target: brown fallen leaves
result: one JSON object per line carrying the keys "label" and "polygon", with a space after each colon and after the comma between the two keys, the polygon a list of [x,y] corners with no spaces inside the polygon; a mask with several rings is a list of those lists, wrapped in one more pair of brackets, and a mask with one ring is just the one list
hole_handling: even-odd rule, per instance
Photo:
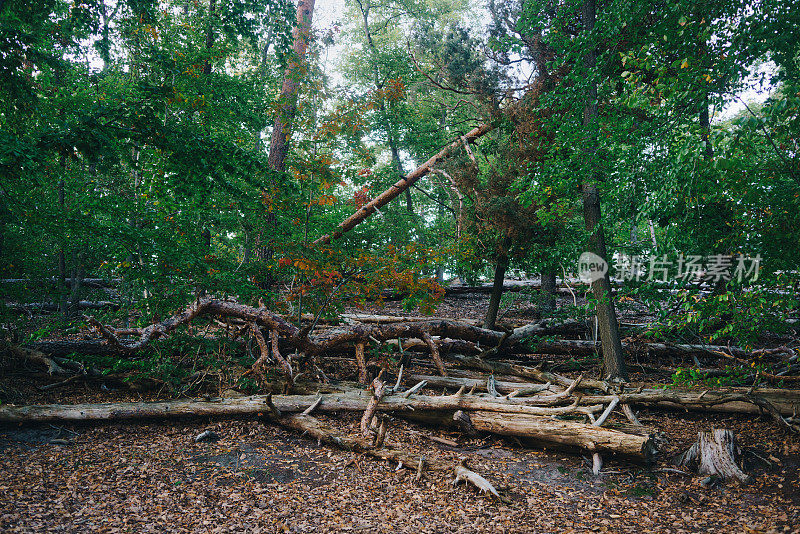
{"label": "brown fallen leaves", "polygon": [[[800,500],[797,476],[798,452],[764,421],[730,417],[724,423],[734,428],[746,448],[757,445],[762,453],[782,461],[779,467],[758,469],[755,484],[748,486],[728,485],[720,489],[703,488],[695,479],[610,463],[607,469],[617,473],[594,479],[586,462],[579,457],[527,449],[489,438],[466,441],[454,435],[440,435],[460,442],[458,450],[428,440],[417,428],[398,421],[391,431],[414,452],[452,460],[462,455],[513,501],[507,505],[478,494],[472,487],[453,487],[449,476],[430,476],[417,486],[412,472],[367,459],[352,460],[352,454],[323,447],[275,427],[253,421],[193,422],[135,425],[113,425],[64,429],[43,427],[34,432],[10,428],[0,432],[0,532],[164,532],[506,532],[684,532],[719,531],[784,532],[800,523]],[[325,420],[355,433],[357,413]],[[707,423],[689,418],[676,436],[689,442],[696,428]],[[211,428],[222,437],[216,443],[193,443],[194,435]],[[669,418],[659,414],[659,425],[669,427]],[[49,442],[63,437],[68,445]]]}

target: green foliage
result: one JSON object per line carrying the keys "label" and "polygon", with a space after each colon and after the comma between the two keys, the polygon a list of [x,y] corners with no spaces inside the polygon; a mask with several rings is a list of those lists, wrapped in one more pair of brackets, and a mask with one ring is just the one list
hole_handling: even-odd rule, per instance
{"label": "green foliage", "polygon": [[782,335],[792,326],[785,320],[798,310],[798,296],[759,287],[743,289],[739,288],[719,294],[700,295],[687,290],[680,292],[673,304],[667,308],[659,327],[651,333],[658,338],[692,340],[697,340],[712,344],[732,344],[745,348],[751,348],[768,333]]}

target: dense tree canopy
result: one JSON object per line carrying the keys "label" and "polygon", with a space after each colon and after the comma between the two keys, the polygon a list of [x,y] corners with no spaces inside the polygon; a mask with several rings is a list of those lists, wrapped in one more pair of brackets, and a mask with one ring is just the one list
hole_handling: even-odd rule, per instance
{"label": "dense tree canopy", "polygon": [[[586,26],[583,3],[493,0],[487,4],[459,1],[348,2],[337,25],[314,28],[298,81],[297,114],[292,123],[284,171],[267,161],[286,67],[299,60],[291,47],[296,5],[286,0],[181,2],[109,1],[27,3],[9,0],[0,4],[0,232],[1,276],[30,282],[4,285],[5,303],[51,302],[76,319],[80,299],[103,299],[80,280],[98,278],[117,281],[122,309],[138,308],[146,319],[207,292],[254,302],[263,297],[294,313],[352,299],[375,297],[390,286],[409,294],[409,305],[430,304],[453,275],[476,281],[496,266],[550,275],[571,273],[596,230],[584,230],[580,188],[591,182],[598,189],[608,258],[647,255],[641,279],[653,278],[653,256],[678,271],[685,255],[759,258],[761,280],[798,270],[798,140],[798,10],[793,2],[597,2],[595,27]],[[448,144],[483,123],[492,131],[438,162],[398,200],[387,205],[332,245],[315,246],[314,241]],[[267,256],[258,253],[267,241],[274,250]],[[769,96],[753,99],[753,86]]]}

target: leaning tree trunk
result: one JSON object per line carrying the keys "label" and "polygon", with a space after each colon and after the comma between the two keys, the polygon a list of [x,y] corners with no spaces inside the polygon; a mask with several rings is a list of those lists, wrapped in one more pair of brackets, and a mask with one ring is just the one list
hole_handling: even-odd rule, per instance
{"label": "leaning tree trunk", "polygon": [[432,171],[436,163],[463,147],[465,143],[471,143],[493,129],[492,124],[482,124],[452,142],[431,158],[406,176],[398,181],[361,208],[352,215],[339,224],[336,230],[317,239],[314,245],[327,244],[354,228],[406,190],[420,179]]}
{"label": "leaning tree trunk", "polygon": [[[620,342],[617,319],[611,293],[610,277],[607,271],[603,277],[592,282],[591,286],[596,302],[596,313],[598,321],[598,329],[603,349],[604,378],[614,380],[627,380],[623,349]],[[600,197],[597,185],[597,177],[593,170],[582,187],[585,228],[591,233],[590,250],[607,262],[607,255],[601,219]],[[593,162],[596,158],[597,143],[595,130],[598,113],[596,82],[592,81],[588,85],[586,104],[584,109],[583,126],[587,134],[586,151],[588,160]],[[583,31],[587,33],[592,32],[595,25],[596,11],[595,0],[585,0],[583,7]],[[586,67],[590,72],[596,65],[596,50],[590,42],[585,58]]]}
{"label": "leaning tree trunk", "polygon": [[494,329],[502,296],[505,274],[509,264],[509,258],[507,253],[504,253],[499,256],[495,269],[492,292],[484,322],[484,328],[490,329]]}

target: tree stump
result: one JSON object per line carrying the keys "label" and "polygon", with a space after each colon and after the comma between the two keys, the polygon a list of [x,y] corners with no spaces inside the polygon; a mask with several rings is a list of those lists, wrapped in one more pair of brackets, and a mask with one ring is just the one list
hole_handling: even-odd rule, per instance
{"label": "tree stump", "polygon": [[676,458],[677,465],[696,470],[698,474],[717,476],[725,480],[736,478],[743,483],[751,482],[751,477],[744,473],[737,464],[738,449],[736,445],[733,432],[726,429],[714,429],[710,432],[698,432],[698,441],[687,450]]}

